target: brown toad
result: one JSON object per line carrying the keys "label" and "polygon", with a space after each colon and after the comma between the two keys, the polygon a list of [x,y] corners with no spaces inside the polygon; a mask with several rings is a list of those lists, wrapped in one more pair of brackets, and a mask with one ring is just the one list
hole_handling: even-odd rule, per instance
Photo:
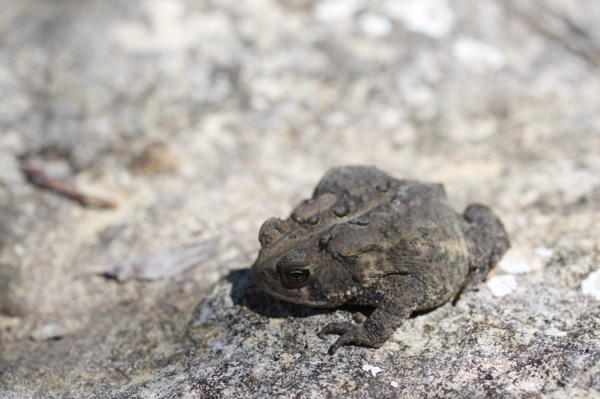
{"label": "brown toad", "polygon": [[351,323],[333,323],[326,326],[319,335],[336,334],[341,335],[330,349],[331,354],[346,343],[379,348],[413,312],[434,308],[456,297],[466,287],[481,282],[510,246],[508,236],[501,222],[485,205],[470,205],[461,216],[450,207],[442,185],[397,179],[373,167],[350,166],[331,169],[321,180],[310,199],[301,203],[287,220],[272,218],[263,223],[259,235],[261,249],[252,269],[253,279],[260,288],[277,298],[314,307],[336,307],[347,304],[376,307],[371,315],[362,325]]}

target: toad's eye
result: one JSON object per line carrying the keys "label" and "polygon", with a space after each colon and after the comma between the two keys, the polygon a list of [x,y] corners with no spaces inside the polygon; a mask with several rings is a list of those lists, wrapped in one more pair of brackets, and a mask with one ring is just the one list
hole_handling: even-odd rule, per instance
{"label": "toad's eye", "polygon": [[310,277],[311,273],[310,269],[296,265],[288,263],[282,263],[277,265],[277,269],[282,285],[286,288],[292,289],[296,288],[300,288],[306,285]]}
{"label": "toad's eye", "polygon": [[296,269],[294,270],[290,270],[286,272],[286,276],[289,280],[294,282],[301,283],[305,282],[309,278],[310,274],[310,271],[306,269]]}

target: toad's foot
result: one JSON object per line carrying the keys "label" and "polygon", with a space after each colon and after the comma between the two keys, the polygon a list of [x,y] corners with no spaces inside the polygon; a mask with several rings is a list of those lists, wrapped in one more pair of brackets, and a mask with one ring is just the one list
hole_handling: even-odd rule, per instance
{"label": "toad's foot", "polygon": [[423,285],[410,276],[398,275],[390,275],[382,278],[371,288],[373,298],[379,298],[376,302],[369,304],[377,307],[369,318],[361,325],[348,322],[340,323],[332,323],[324,327],[319,334],[320,338],[331,333],[340,335],[339,339],[329,348],[329,353],[334,354],[342,345],[352,344],[374,348],[380,348],[411,314],[423,298]]}
{"label": "toad's foot", "polygon": [[340,347],[344,345],[351,344],[375,348],[381,347],[388,337],[378,336],[371,333],[362,326],[349,322],[344,322],[340,323],[331,323],[324,327],[319,333],[319,337],[324,338],[326,335],[333,334],[341,335],[329,349],[329,354],[335,354]]}

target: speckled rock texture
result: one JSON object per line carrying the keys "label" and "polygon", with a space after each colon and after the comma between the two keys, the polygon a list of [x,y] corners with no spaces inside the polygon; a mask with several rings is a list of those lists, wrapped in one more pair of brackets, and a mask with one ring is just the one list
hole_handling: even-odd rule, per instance
{"label": "speckled rock texture", "polygon": [[[423,0],[257,0],[235,1],[150,0],[26,1],[0,0],[0,398],[70,398],[459,397],[600,397],[600,26],[600,7],[592,0],[509,1]],[[350,164],[374,165],[396,177],[443,183],[455,210],[475,202],[488,204],[505,223],[513,246],[489,280],[456,302],[410,318],[380,349],[344,347],[333,357],[326,353],[335,337],[319,340],[317,332],[326,323],[359,319],[357,309],[317,310],[277,301],[253,286],[249,270],[259,250],[258,228],[270,216],[286,217],[329,167]],[[119,281],[101,274],[109,266],[208,242],[219,242],[215,254],[167,279]],[[38,165],[49,176],[118,203],[117,209],[91,209],[29,183],[20,169],[21,162]]]}

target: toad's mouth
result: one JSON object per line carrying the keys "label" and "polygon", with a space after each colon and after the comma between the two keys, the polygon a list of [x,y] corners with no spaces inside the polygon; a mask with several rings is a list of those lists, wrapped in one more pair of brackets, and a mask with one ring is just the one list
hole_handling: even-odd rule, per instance
{"label": "toad's mouth", "polygon": [[286,288],[281,282],[276,268],[267,268],[261,269],[257,268],[253,268],[252,273],[253,280],[258,287],[272,296],[278,299],[302,305],[320,308],[330,308],[340,306],[351,299],[349,295],[355,296],[351,289],[343,293],[331,293],[326,290],[314,279],[304,286],[299,288]]}

